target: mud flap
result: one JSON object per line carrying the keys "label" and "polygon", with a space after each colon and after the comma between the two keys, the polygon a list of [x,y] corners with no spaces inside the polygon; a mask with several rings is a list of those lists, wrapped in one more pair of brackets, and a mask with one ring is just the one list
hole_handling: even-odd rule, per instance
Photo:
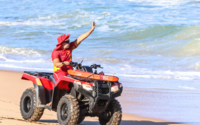
{"label": "mud flap", "polygon": [[33,84],[35,89],[36,95],[36,100],[37,104],[36,102],[37,106],[40,105],[38,103],[39,98],[41,102],[41,104],[46,104],[45,94],[45,90],[44,90],[43,86],[38,86],[40,85]]}
{"label": "mud flap", "polygon": [[52,94],[52,100],[51,98],[52,102],[52,108],[51,106],[52,110],[56,111],[58,102],[59,102],[60,98],[66,94],[67,93],[69,93],[69,91],[63,89],[59,89],[57,85],[56,87],[54,87]]}
{"label": "mud flap", "polygon": [[[51,106],[46,106],[45,91],[43,87],[44,86],[38,86],[40,85],[33,84],[35,89],[36,99],[36,107],[47,108],[45,109],[51,110]],[[39,103],[39,98],[41,102],[41,104],[39,104]]]}

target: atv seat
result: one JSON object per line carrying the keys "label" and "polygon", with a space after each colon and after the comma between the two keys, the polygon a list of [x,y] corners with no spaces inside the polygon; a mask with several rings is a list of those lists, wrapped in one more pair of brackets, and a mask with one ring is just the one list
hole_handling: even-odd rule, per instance
{"label": "atv seat", "polygon": [[50,75],[49,78],[49,80],[55,84],[56,84],[56,80],[55,80],[53,75]]}

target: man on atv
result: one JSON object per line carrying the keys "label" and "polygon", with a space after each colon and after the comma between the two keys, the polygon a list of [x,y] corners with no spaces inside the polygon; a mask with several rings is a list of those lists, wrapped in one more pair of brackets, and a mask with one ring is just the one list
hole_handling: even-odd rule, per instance
{"label": "man on atv", "polygon": [[[58,42],[58,43],[52,53],[52,59],[54,67],[54,74],[53,74],[56,81],[61,77],[63,76],[67,76],[68,74],[67,70],[70,69],[72,69],[72,66],[70,65],[72,61],[72,51],[79,46],[81,42],[85,39],[94,31],[96,25],[97,24],[93,21],[91,29],[87,32],[81,35],[74,41],[70,43],[69,36],[70,38],[70,34],[66,35],[64,34],[60,36],[57,38]],[[50,106],[51,104],[51,102],[46,105]]]}
{"label": "man on atv", "polygon": [[52,59],[54,67],[54,77],[56,81],[60,78],[60,77],[65,76],[68,74],[67,71],[68,69],[72,69],[72,65],[71,67],[70,64],[72,61],[72,51],[79,46],[81,42],[85,39],[94,31],[96,25],[97,24],[93,21],[91,29],[87,32],[81,35],[74,41],[70,43],[69,36],[70,38],[70,34],[66,35],[64,34],[60,36],[57,38],[58,42],[58,43],[52,53]]}

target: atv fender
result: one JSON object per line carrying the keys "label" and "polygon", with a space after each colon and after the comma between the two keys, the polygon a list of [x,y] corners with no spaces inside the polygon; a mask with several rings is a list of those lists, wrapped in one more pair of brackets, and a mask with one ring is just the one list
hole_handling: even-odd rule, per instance
{"label": "atv fender", "polygon": [[23,74],[21,79],[25,80],[29,80],[32,81],[35,85],[37,83],[36,80],[37,77],[24,73],[25,74]]}
{"label": "atv fender", "polygon": [[65,76],[64,76],[59,79],[58,80],[55,86],[56,87],[60,88],[58,89],[63,89],[68,91],[69,93],[70,89],[69,83],[74,83],[75,81],[79,81],[72,78]]}
{"label": "atv fender", "polygon": [[[26,80],[32,81],[35,89],[36,95],[36,101],[37,107],[41,107],[42,104],[43,105],[45,105],[51,101],[52,97],[52,93],[53,91],[54,85],[50,80],[43,77],[38,76],[34,76],[24,73],[21,79]],[[38,103],[38,99],[40,99],[41,103],[41,105],[40,105]]]}
{"label": "atv fender", "polygon": [[73,93],[73,90],[74,84],[80,84],[82,83],[78,80],[65,76],[62,77],[57,80],[57,81],[53,90],[52,99],[52,110],[56,111],[57,106],[58,102],[63,95],[67,93],[70,94],[68,93]]}
{"label": "atv fender", "polygon": [[53,84],[49,79],[43,77],[37,76],[33,76],[25,73],[23,74],[21,79],[26,80],[32,81],[33,83],[39,86],[42,86],[46,89],[53,90],[54,86],[54,82]]}

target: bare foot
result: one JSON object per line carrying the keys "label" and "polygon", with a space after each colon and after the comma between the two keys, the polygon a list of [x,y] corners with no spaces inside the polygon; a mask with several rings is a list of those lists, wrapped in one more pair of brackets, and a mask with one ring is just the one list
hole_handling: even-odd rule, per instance
{"label": "bare foot", "polygon": [[52,103],[51,102],[45,105],[50,106],[51,106]]}

